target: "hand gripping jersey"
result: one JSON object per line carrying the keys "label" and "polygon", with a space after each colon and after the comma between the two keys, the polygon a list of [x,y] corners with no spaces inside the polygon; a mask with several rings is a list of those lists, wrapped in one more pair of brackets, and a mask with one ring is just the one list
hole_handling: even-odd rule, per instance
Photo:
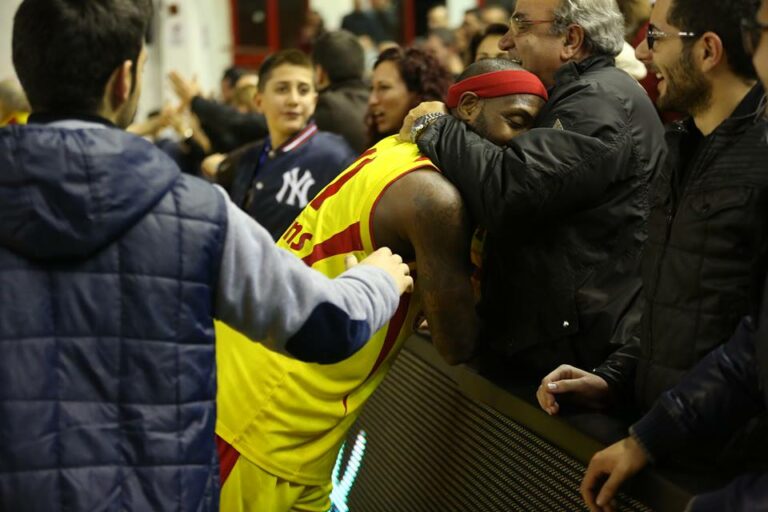
{"label": "hand gripping jersey", "polygon": [[[303,363],[270,351],[260,344],[251,342],[222,324],[217,325],[217,356],[219,373],[217,434],[240,454],[270,473],[290,481],[306,485],[321,485],[329,481],[336,456],[347,431],[359,415],[361,408],[385,376],[415,320],[417,298],[406,294],[391,322],[374,334],[371,340],[353,356],[337,364],[325,365]],[[392,183],[412,171],[422,169],[437,170],[430,160],[421,156],[415,144],[399,142],[393,135],[365,152],[315,197],[278,241],[278,245],[294,253],[306,263],[329,277],[334,277],[343,272],[345,255],[353,254],[360,260],[378,248],[372,234],[373,211],[379,199]],[[222,456],[222,474],[228,462]]]}

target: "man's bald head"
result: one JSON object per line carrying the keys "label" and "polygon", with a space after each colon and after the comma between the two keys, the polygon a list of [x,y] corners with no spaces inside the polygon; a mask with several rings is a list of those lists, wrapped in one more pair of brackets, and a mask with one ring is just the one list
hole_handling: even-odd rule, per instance
{"label": "man's bald head", "polygon": [[456,79],[457,83],[472,77],[479,75],[497,71],[516,70],[524,71],[524,68],[514,61],[504,58],[491,58],[471,63]]}

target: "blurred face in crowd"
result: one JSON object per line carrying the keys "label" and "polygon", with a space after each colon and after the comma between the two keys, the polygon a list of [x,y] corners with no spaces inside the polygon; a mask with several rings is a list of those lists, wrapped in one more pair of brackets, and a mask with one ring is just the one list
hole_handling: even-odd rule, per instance
{"label": "blurred face in crowd", "polygon": [[500,146],[505,145],[515,137],[531,128],[536,117],[545,103],[545,100],[537,96],[528,94],[515,94],[493,98],[482,99],[471,93],[465,93],[462,97],[456,111],[457,117],[468,123],[471,129],[483,137]]}
{"label": "blurred face in crowd", "polygon": [[481,22],[486,25],[497,23],[503,24],[508,22],[508,13],[504,7],[498,6],[488,6],[483,8],[481,12]]}
{"label": "blurred face in crowd", "polygon": [[390,0],[371,0],[370,3],[372,9],[377,10],[384,10],[389,9],[391,3]]}
{"label": "blurred face in crowd", "polygon": [[446,7],[441,5],[439,5],[430,9],[427,14],[427,21],[428,29],[442,28],[446,28],[449,26],[448,11]]}
{"label": "blurred face in crowd", "polygon": [[225,78],[220,81],[220,90],[222,102],[229,104],[232,98],[234,92],[234,88],[229,79]]}
{"label": "blurred face in crowd", "polygon": [[451,50],[443,42],[441,38],[433,34],[428,37],[424,47],[425,49],[433,54],[441,64],[446,65],[451,54]]}
{"label": "blurred face in crowd", "polygon": [[[764,87],[768,89],[768,36],[766,30],[762,30],[760,40],[758,44],[755,48],[755,52],[753,56],[753,63],[760,79]],[[763,0],[757,15],[757,20],[761,25],[768,26],[768,0]]]}
{"label": "blurred face in crowd", "polygon": [[377,130],[381,134],[388,135],[396,133],[400,128],[406,115],[416,102],[416,93],[408,91],[406,84],[402,78],[396,63],[391,61],[383,61],[374,69],[372,79],[372,88],[369,100],[369,110]]}
{"label": "blurred face in crowd", "polygon": [[538,76],[546,86],[554,85],[554,75],[564,62],[562,58],[564,36],[551,34],[551,29],[554,18],[554,10],[559,4],[559,0],[518,0],[515,11],[509,23],[509,31],[501,38],[499,46],[503,51],[507,51],[511,59],[518,61],[524,68]]}
{"label": "blurred face in crowd", "polygon": [[653,9],[650,20],[651,29],[673,36],[662,36],[655,39],[653,48],[649,50],[647,41],[641,42],[636,51],[637,57],[650,65],[650,72],[655,73],[659,79],[658,88],[659,96],[656,105],[662,110],[670,110],[687,113],[693,115],[709,107],[712,94],[712,85],[696,65],[691,49],[695,41],[687,40],[688,48],[683,38],[674,35],[687,30],[683,27],[677,27],[666,21],[672,0],[658,0]]}
{"label": "blurred face in crowd", "polygon": [[231,106],[242,113],[254,112],[258,112],[256,101],[256,95],[258,91],[258,75],[249,73],[243,75],[236,83],[233,95],[231,101]]}
{"label": "blurred face in crowd", "polygon": [[142,47],[137,60],[132,66],[136,66],[136,71],[133,75],[135,80],[135,84],[133,84],[133,89],[125,104],[120,107],[116,114],[115,124],[122,129],[127,128],[133,121],[137,112],[138,104],[142,89],[141,86],[143,79],[143,72],[147,57],[146,47]]}
{"label": "blurred face in crowd", "polygon": [[502,58],[506,57],[507,53],[506,51],[499,48],[499,43],[502,37],[501,35],[495,34],[491,34],[482,39],[482,40],[478,46],[475,61],[491,58]]}
{"label": "blurred face in crowd", "polygon": [[[478,15],[474,12],[466,12],[464,15],[461,27],[463,31],[465,36],[468,40],[472,38],[475,34],[479,33],[483,28],[483,24]],[[506,19],[503,23],[507,23]]]}
{"label": "blurred face in crowd", "polygon": [[271,73],[262,91],[256,95],[256,102],[259,109],[265,116],[272,141],[276,147],[306,126],[315,109],[317,98],[314,82],[313,70],[311,68],[289,64],[284,64],[275,68]]}

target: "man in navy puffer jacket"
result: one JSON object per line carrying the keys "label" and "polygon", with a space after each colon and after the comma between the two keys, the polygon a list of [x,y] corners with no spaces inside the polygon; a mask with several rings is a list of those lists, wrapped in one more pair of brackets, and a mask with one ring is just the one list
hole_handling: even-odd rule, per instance
{"label": "man in navy puffer jacket", "polygon": [[0,511],[210,511],[218,509],[218,463],[214,446],[216,376],[213,321],[216,317],[253,339],[270,339],[274,348],[304,360],[334,362],[350,356],[394,314],[400,292],[412,284],[400,259],[384,250],[332,281],[275,247],[268,233],[228,201],[224,192],[196,179],[182,175],[173,162],[150,144],[123,131],[135,113],[145,53],[143,41],[151,11],[149,0],[25,0],[14,17],[13,62],[34,111],[28,126],[0,129]]}

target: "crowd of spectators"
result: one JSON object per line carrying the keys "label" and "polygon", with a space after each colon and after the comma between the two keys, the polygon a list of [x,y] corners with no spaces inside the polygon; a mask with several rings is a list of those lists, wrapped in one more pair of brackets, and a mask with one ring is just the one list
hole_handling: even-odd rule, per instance
{"label": "crowd of spectators", "polygon": [[[394,313],[401,336],[425,312],[425,328],[448,363],[470,363],[482,374],[500,383],[522,380],[538,384],[535,400],[550,416],[595,409],[628,422],[627,438],[595,454],[583,480],[582,495],[590,510],[608,510],[620,484],[650,463],[703,467],[739,476],[730,485],[693,497],[688,510],[765,510],[768,506],[768,353],[766,279],[768,264],[768,131],[765,89],[768,79],[768,0],[655,0],[517,0],[511,13],[502,4],[468,9],[459,27],[451,27],[445,5],[429,8],[425,37],[403,45],[394,2],[375,0],[343,17],[342,30],[328,31],[316,11],[309,18],[298,49],[284,49],[267,57],[258,70],[227,68],[215,97],[176,71],[167,77],[176,98],[140,122],[133,122],[146,52],[143,43],[149,1],[107,0],[114,14],[53,0],[23,0],[14,24],[14,61],[21,83],[0,81],[0,127],[20,124],[0,130],[1,259],[16,284],[0,288],[0,370],[6,375],[46,382],[53,368],[66,383],[25,390],[3,376],[9,390],[0,396],[0,439],[12,445],[0,459],[0,509],[54,499],[85,511],[101,499],[98,489],[124,477],[104,467],[131,468],[127,508],[182,502],[215,509],[213,318],[283,354],[256,356],[291,375],[317,362],[330,363],[320,381],[334,381],[334,364],[356,352]],[[43,448],[23,445],[29,410],[44,418],[48,401],[80,423],[117,421],[109,411],[71,408],[72,392],[102,405],[125,402],[120,421],[148,420],[123,440],[119,425],[97,441],[131,448],[132,456],[103,451],[82,459],[76,448],[84,442],[42,420],[36,435],[74,446],[46,459]],[[364,212],[322,205],[332,194],[365,186],[382,189]],[[376,244],[391,247],[419,269],[416,301],[397,314],[395,295],[412,284],[398,256],[375,252]],[[354,252],[369,264],[320,275],[301,264]],[[66,485],[52,483],[32,460],[38,455],[60,470],[71,465],[87,468]],[[329,490],[324,482],[279,476],[324,508]],[[165,483],[177,478],[200,489],[191,497],[180,486],[154,494],[141,486],[155,476]],[[398,171],[381,183],[360,185],[361,169],[387,167]],[[75,26],[91,42],[109,40],[114,54],[86,50],[67,25]],[[233,372],[219,377],[228,389],[267,386]],[[179,396],[156,391],[171,375],[190,387]],[[170,430],[190,442],[180,451],[150,430]],[[342,217],[371,232],[333,232]],[[266,452],[255,455],[258,471],[274,473]],[[178,418],[147,417],[169,402]],[[118,348],[100,351],[99,340],[110,338]],[[350,426],[329,419],[329,433]],[[238,445],[227,437],[222,460]],[[344,416],[355,389],[344,390]],[[93,343],[96,356],[71,341]],[[128,340],[160,345],[157,353]],[[143,453],[143,441],[154,445],[157,453]],[[115,384],[105,377],[115,369],[121,373]],[[120,308],[101,318],[100,306]],[[168,362],[182,354],[195,363]],[[131,392],[121,378],[139,381]]]}

